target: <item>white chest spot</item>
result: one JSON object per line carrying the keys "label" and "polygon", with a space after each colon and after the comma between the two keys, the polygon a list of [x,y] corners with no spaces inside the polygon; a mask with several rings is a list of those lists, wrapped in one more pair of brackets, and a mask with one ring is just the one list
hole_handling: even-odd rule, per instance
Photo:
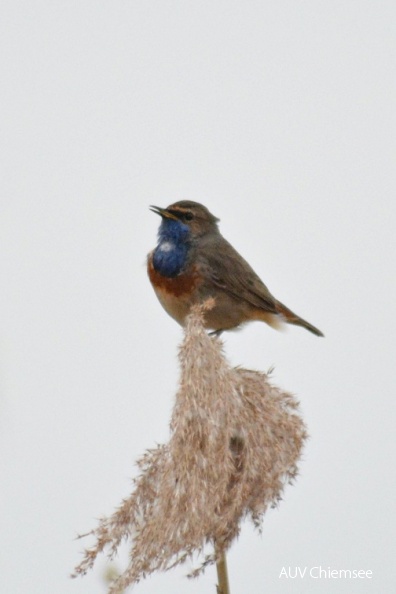
{"label": "white chest spot", "polygon": [[161,243],[160,244],[158,247],[159,250],[163,252],[169,252],[175,249],[175,245],[171,242],[166,241]]}

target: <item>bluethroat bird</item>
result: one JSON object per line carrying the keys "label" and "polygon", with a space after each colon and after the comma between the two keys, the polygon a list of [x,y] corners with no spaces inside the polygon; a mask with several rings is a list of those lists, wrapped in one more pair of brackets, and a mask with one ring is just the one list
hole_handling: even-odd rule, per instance
{"label": "bluethroat bird", "polygon": [[205,301],[210,297],[214,298],[214,307],[206,312],[205,326],[216,334],[235,328],[246,322],[260,320],[274,327],[279,327],[283,322],[304,327],[317,336],[323,336],[321,331],[295,314],[275,298],[251,267],[221,234],[218,228],[218,219],[204,206],[196,202],[183,200],[164,208],[150,206],[151,210],[162,218],[158,233],[158,245],[148,256],[148,274],[156,295],[167,313],[182,325],[193,304]]}

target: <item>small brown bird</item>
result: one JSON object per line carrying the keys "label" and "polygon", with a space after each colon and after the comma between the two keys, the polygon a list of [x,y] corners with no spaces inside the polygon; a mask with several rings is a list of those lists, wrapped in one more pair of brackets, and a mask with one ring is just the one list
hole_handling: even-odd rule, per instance
{"label": "small brown bird", "polygon": [[149,208],[163,218],[159,229],[157,246],[148,256],[148,274],[153,287],[160,302],[169,315],[182,325],[193,304],[214,298],[214,307],[206,313],[206,327],[218,334],[225,330],[233,329],[249,321],[260,320],[274,327],[279,327],[283,322],[304,327],[317,336],[323,336],[321,331],[295,314],[275,298],[246,261],[239,254],[222,236],[217,226],[218,220],[204,205],[191,201],[179,201],[166,208],[153,206]]}

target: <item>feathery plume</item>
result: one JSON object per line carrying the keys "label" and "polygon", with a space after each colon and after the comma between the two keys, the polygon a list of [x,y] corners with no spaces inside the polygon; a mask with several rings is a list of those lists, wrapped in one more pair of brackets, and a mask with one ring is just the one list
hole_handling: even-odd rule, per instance
{"label": "feathery plume", "polygon": [[196,554],[201,555],[201,564],[189,575],[196,576],[208,565],[220,560],[238,534],[243,518],[250,517],[258,529],[268,507],[278,504],[285,485],[293,480],[297,473],[297,464],[306,435],[305,425],[298,413],[298,403],[294,397],[271,384],[266,373],[239,368],[232,368],[224,357],[221,339],[207,335],[203,325],[203,316],[212,305],[210,301],[194,307],[187,320],[184,337],[179,354],[181,370],[180,383],[170,425],[171,433],[169,442],[147,451],[138,462],[140,473],[134,481],[134,489],[112,516],[103,518],[91,533],[96,539],[94,546],[85,550],[84,558],[76,568],[74,575],[85,574],[93,565],[97,556],[106,549],[112,559],[124,538],[131,542],[129,565],[110,587],[109,594],[118,594],[150,573],[171,568]]}

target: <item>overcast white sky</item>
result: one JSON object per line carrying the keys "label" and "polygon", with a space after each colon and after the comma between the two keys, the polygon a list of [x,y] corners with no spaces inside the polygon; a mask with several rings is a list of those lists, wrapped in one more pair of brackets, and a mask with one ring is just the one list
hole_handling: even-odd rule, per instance
{"label": "overcast white sky", "polygon": [[[150,203],[162,206],[183,198],[201,201],[221,219],[221,231],[250,262],[276,296],[327,334],[321,340],[296,327],[280,334],[259,323],[225,336],[226,351],[232,363],[265,370],[275,364],[274,382],[299,396],[310,435],[296,486],[287,488],[281,507],[268,513],[261,538],[247,525],[229,555],[232,592],[375,594],[395,589],[395,306],[396,6],[393,0],[166,1],[132,0],[3,0],[0,11],[1,105],[0,334],[1,584],[6,594],[104,594],[104,558],[87,578],[71,581],[67,575],[80,558],[81,543],[72,539],[95,525],[97,516],[110,513],[128,493],[136,459],[144,450],[166,439],[177,379],[177,350],[182,331],[159,306],[145,274],[145,255],[155,245],[158,218],[147,210]],[[183,578],[189,567],[142,581],[136,593],[191,594],[214,592],[215,570],[194,583]],[[373,580],[279,580],[283,566],[372,569]]]}

